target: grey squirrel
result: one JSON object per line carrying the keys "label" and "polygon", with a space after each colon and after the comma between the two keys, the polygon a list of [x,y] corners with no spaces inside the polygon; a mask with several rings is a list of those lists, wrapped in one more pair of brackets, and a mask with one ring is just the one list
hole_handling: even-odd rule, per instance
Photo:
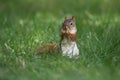
{"label": "grey squirrel", "polygon": [[77,46],[77,41],[76,43],[77,39],[77,35],[76,37],[77,31],[77,30],[75,22],[75,17],[74,16],[70,19],[69,20],[66,16],[61,28],[61,32],[60,32],[61,34],[61,38],[60,43],[56,44],[50,44],[44,45],[42,46],[37,49],[37,54],[47,53],[51,51],[59,52],[60,53],[64,56],[68,56],[70,58],[74,57],[78,57],[79,55],[79,50]]}

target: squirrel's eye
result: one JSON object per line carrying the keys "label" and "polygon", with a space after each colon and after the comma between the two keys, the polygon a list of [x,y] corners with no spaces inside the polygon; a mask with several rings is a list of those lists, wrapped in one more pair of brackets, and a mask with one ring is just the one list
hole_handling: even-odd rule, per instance
{"label": "squirrel's eye", "polygon": [[71,22],[70,25],[73,25]]}

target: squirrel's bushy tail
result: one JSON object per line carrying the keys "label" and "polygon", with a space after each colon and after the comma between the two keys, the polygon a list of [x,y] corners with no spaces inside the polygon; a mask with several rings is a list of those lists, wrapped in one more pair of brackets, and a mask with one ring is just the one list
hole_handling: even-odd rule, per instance
{"label": "squirrel's bushy tail", "polygon": [[51,51],[58,52],[60,51],[59,45],[57,44],[48,44],[41,46],[37,48],[36,53],[36,54],[40,54],[47,53]]}

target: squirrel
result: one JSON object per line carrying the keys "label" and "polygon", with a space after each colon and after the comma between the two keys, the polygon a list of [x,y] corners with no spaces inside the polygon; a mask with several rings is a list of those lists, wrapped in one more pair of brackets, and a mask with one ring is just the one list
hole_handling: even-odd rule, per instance
{"label": "squirrel", "polygon": [[68,19],[68,17],[65,17],[65,19],[62,25],[60,33],[61,33],[61,39],[59,44],[50,44],[44,45],[38,48],[37,50],[37,54],[46,53],[50,52],[51,51],[59,52],[60,53],[64,56],[68,56],[69,58],[76,57],[76,59],[79,55],[79,50],[77,46],[77,37],[76,33],[77,35],[77,30],[75,22],[75,18],[73,15],[71,19]]}

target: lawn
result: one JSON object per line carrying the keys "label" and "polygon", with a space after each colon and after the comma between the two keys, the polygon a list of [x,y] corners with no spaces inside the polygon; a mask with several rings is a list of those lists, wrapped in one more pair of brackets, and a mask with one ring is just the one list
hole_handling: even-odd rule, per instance
{"label": "lawn", "polygon": [[[0,80],[119,80],[120,78],[120,1],[116,0],[0,0]],[[45,44],[50,43],[59,43],[60,39],[60,28],[65,16],[71,17],[74,15],[76,18],[76,23],[78,31],[77,35],[78,39],[77,41],[80,52],[80,59],[70,59],[66,57],[61,56],[59,53],[51,52],[47,54],[39,55],[35,55],[36,48]]]}

